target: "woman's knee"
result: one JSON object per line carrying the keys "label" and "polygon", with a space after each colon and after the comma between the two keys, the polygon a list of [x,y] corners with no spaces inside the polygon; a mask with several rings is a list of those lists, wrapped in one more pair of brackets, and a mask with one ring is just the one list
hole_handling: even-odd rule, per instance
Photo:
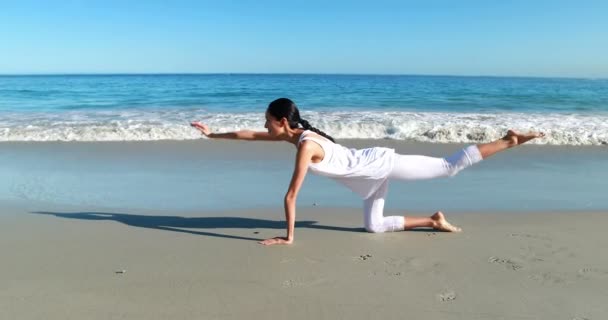
{"label": "woman's knee", "polygon": [[472,145],[468,147],[463,149],[448,157],[444,158],[447,174],[449,176],[454,176],[464,169],[469,167],[478,162],[482,160],[482,157],[476,145]]}
{"label": "woman's knee", "polygon": [[379,233],[390,232],[403,231],[405,228],[405,217],[401,216],[389,216],[387,217],[383,217],[382,221],[369,221],[365,223],[365,231],[372,233]]}
{"label": "woman's knee", "polygon": [[385,229],[387,229],[381,224],[366,224],[365,226],[365,230],[370,233],[382,233],[386,231]]}

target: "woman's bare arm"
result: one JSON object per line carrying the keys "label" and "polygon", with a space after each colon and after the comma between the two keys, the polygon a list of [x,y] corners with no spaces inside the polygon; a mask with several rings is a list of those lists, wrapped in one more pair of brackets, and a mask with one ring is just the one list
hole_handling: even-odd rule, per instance
{"label": "woman's bare arm", "polygon": [[244,130],[232,132],[222,133],[212,133],[208,126],[199,122],[192,122],[190,125],[200,131],[201,133],[209,138],[218,139],[234,139],[238,140],[259,141],[277,141],[278,139],[269,135],[267,132],[260,131]]}
{"label": "woman's bare arm", "polygon": [[294,239],[296,208],[296,202],[298,193],[302,185],[308,170],[308,166],[311,161],[313,155],[313,151],[308,142],[304,141],[300,146],[296,158],[296,162],[290,185],[284,199],[285,214],[287,225],[287,232],[286,237],[276,237],[259,242],[264,245],[285,244],[291,244]]}

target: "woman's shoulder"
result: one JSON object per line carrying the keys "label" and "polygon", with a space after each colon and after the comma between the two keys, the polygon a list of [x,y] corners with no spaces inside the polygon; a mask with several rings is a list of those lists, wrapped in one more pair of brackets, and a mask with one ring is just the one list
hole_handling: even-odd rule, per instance
{"label": "woman's shoulder", "polygon": [[304,130],[299,139],[298,145],[298,149],[311,149],[315,150],[318,149],[323,148],[323,144],[331,142],[322,136],[314,132],[309,130]]}
{"label": "woman's shoulder", "polygon": [[301,134],[300,138],[301,142],[304,138],[304,137],[309,138],[320,140],[324,142],[328,142],[335,143],[325,137],[313,131],[309,130],[304,130]]}

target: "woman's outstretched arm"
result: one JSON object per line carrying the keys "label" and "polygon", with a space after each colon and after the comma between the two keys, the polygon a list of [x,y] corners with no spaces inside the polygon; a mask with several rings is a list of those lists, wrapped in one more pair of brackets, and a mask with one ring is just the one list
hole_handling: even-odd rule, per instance
{"label": "woman's outstretched arm", "polygon": [[246,140],[255,141],[255,140],[262,141],[277,141],[278,139],[269,135],[268,132],[258,131],[244,130],[232,132],[222,133],[212,133],[208,126],[199,122],[192,122],[190,125],[200,131],[201,133],[209,138],[230,139]]}
{"label": "woman's outstretched arm", "polygon": [[300,146],[297,153],[295,167],[289,187],[284,199],[285,214],[287,225],[287,232],[286,237],[276,237],[259,242],[264,245],[285,244],[289,244],[293,243],[294,239],[296,208],[296,202],[298,193],[302,185],[308,170],[308,166],[312,158],[313,152],[308,142],[304,141]]}

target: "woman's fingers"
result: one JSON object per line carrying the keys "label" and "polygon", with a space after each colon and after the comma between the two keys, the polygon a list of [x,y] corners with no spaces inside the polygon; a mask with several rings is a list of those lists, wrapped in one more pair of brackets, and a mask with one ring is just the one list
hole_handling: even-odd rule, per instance
{"label": "woman's fingers", "polygon": [[209,130],[207,125],[201,123],[196,121],[192,122],[191,121],[190,125],[200,131],[202,134],[207,135],[209,134]]}

